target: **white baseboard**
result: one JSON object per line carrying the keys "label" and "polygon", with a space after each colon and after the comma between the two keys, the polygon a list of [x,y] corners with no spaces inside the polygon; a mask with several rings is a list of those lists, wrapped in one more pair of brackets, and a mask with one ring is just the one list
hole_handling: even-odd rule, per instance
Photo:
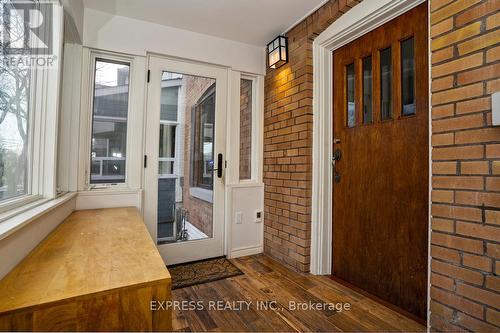
{"label": "white baseboard", "polygon": [[229,258],[235,258],[253,255],[263,253],[263,248],[262,244],[257,246],[243,247],[242,248],[232,249],[229,254]]}

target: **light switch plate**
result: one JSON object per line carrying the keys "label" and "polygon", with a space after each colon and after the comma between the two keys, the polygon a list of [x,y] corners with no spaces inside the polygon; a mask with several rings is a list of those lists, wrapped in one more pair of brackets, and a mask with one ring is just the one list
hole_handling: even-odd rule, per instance
{"label": "light switch plate", "polygon": [[492,125],[495,126],[500,126],[500,91],[492,94]]}
{"label": "light switch plate", "polygon": [[242,212],[236,212],[235,217],[235,223],[238,224],[242,224]]}

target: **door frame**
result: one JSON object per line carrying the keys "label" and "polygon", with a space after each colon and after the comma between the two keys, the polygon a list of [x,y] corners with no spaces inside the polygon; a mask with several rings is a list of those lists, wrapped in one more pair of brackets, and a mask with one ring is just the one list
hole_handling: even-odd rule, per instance
{"label": "door frame", "polygon": [[[332,209],[333,188],[332,179],[332,163],[333,107],[332,103],[333,93],[333,51],[345,45],[423,3],[428,0],[381,0],[379,1],[363,1],[345,13],[315,39],[313,43],[313,154],[312,203],[311,250],[310,273],[317,275],[330,275],[332,271],[332,228],[333,224]],[[429,115],[429,154],[428,158],[429,174],[431,176],[431,155],[430,136],[432,132],[431,119]],[[429,177],[429,208],[431,198],[431,177]],[[430,209],[429,209],[428,224],[430,225]],[[430,33],[430,22],[426,24]],[[431,55],[429,51],[429,64],[431,64]],[[430,281],[430,267],[428,273],[428,281]],[[429,287],[426,297],[429,301]],[[430,69],[429,65],[429,80],[431,80]],[[429,81],[429,97],[431,85]],[[428,229],[430,242],[430,226]]]}
{"label": "door frame", "polygon": [[[223,66],[169,56],[148,52],[146,61],[147,69],[151,69],[150,61],[154,58],[165,63],[165,70],[191,75],[203,76],[217,79],[217,89],[216,102],[223,115],[217,123],[221,133],[216,140],[219,149],[213,154],[223,153],[224,161],[228,161],[227,150],[227,132],[229,83],[228,68]],[[176,245],[198,245],[199,251],[209,250],[206,246],[216,246],[220,255],[227,255],[227,194],[226,183],[228,168],[224,166],[223,175],[219,184],[214,181],[214,190],[218,188],[218,193],[214,197],[213,215],[214,213],[213,237],[208,239],[194,240],[180,244],[181,243],[156,245],[162,257],[167,264],[174,264],[179,263],[168,259],[166,251]],[[146,225],[153,239],[157,242],[157,192],[148,191],[145,187],[154,188],[153,178],[148,173],[148,168],[143,168],[144,197],[143,214]],[[149,168],[156,159],[150,158],[159,152],[148,146],[146,138],[148,122],[153,121],[149,106],[151,90],[150,82],[146,82],[145,107],[146,115],[144,125],[144,154],[148,156],[147,164]],[[183,256],[182,262],[187,262],[199,259],[188,254]],[[146,208],[147,202],[155,202],[155,210]],[[222,221],[218,227],[215,223],[216,219]],[[214,208],[218,202],[218,210]],[[211,245],[206,241],[213,241]],[[176,249],[175,252],[183,252]],[[218,230],[219,235],[215,237]]]}

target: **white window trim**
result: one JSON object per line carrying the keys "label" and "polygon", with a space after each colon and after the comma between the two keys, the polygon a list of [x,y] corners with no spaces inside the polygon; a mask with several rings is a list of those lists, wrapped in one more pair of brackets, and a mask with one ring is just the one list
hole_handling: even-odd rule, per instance
{"label": "white window trim", "polygon": [[[118,192],[126,190],[137,190],[142,187],[143,135],[144,110],[145,72],[145,58],[138,56],[83,47],[82,74],[82,86],[80,124],[78,186],[79,191],[104,191]],[[97,58],[114,61],[125,62],[130,65],[129,80],[129,97],[127,123],[126,161],[125,182],[116,184],[90,184],[91,149],[93,105],[94,101],[94,92],[95,62]]]}
{"label": "white window trim", "polygon": [[[229,162],[231,172],[229,176],[229,185],[245,184],[243,185],[253,186],[262,184],[263,174],[263,166],[264,108],[264,76],[236,71],[232,71],[231,80],[232,94],[232,102],[235,112],[230,115],[227,132],[228,138],[228,142],[236,142],[230,148],[230,152],[228,152]],[[252,134],[251,165],[251,178],[240,180],[239,174],[240,158],[239,154],[240,140],[240,110],[241,80],[243,79],[252,81],[252,126],[251,130]]]}
{"label": "white window trim", "polygon": [[198,187],[190,187],[190,194],[191,196],[201,200],[209,203],[213,203],[213,191],[211,190]]}
{"label": "white window trim", "polygon": [[378,1],[363,1],[344,14],[313,41],[313,76],[314,80],[313,93],[313,169],[312,192],[311,258],[310,270],[312,274],[321,275],[331,275],[332,261],[332,170],[331,164],[332,156],[332,116],[333,112],[332,99],[332,52],[424,2],[426,0],[382,0]]}

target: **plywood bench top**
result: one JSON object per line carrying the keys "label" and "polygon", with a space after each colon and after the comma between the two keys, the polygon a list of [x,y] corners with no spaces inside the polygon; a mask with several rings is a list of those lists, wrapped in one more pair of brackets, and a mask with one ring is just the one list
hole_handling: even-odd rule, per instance
{"label": "plywood bench top", "polygon": [[4,313],[91,294],[101,293],[120,288],[170,282],[170,275],[151,238],[140,216],[135,208],[121,208],[81,211],[74,212],[60,225],[0,282],[0,313]]}

